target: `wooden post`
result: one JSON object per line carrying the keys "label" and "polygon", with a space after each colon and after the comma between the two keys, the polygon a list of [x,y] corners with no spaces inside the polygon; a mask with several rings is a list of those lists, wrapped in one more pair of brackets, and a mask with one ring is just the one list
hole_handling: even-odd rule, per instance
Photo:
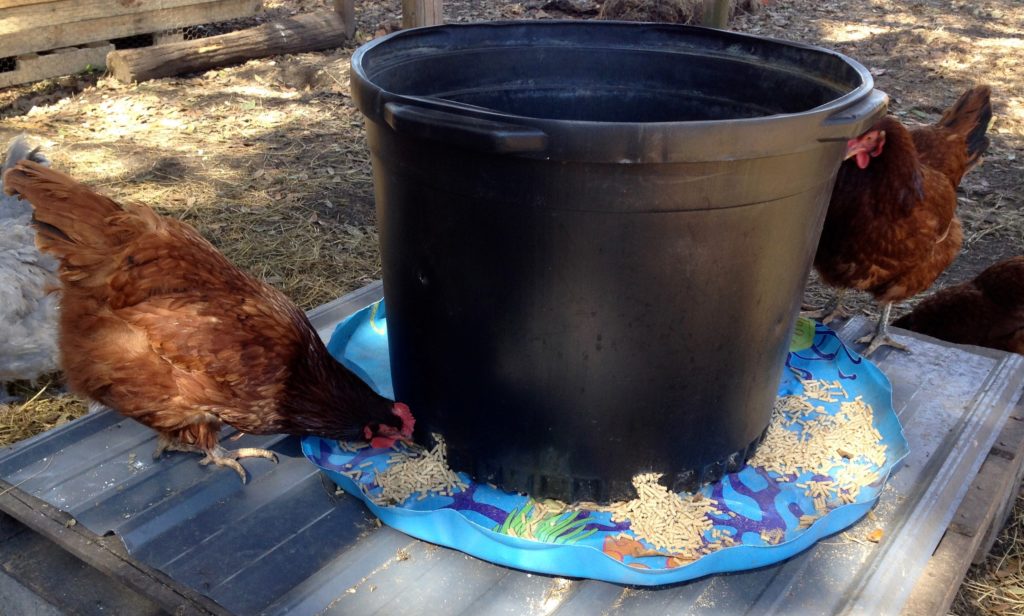
{"label": "wooden post", "polygon": [[402,0],[402,25],[403,29],[431,25],[438,25],[442,23],[442,0]]}
{"label": "wooden post", "polygon": [[199,71],[241,62],[254,58],[335,48],[344,45],[347,40],[343,19],[334,11],[324,10],[269,22],[257,27],[212,37],[148,47],[113,51],[107,55],[106,63],[109,71],[120,81],[127,83]]}
{"label": "wooden post", "polygon": [[703,0],[703,13],[701,25],[714,28],[725,29],[727,25],[730,10],[731,0]]}
{"label": "wooden post", "polygon": [[334,6],[335,10],[341,18],[345,25],[344,29],[346,37],[351,38],[355,35],[356,24],[354,10],[354,0],[334,0]]}

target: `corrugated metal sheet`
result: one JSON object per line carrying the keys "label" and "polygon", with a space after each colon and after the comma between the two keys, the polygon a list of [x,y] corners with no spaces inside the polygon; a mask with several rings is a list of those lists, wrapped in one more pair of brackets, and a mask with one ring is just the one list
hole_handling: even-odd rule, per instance
{"label": "corrugated metal sheet", "polygon": [[[265,446],[279,453],[280,464],[246,459],[253,480],[243,487],[232,471],[200,467],[194,455],[172,454],[154,462],[155,434],[142,426],[108,412],[90,415],[0,452],[0,477],[72,514],[83,525],[98,534],[116,533],[134,557],[208,596],[235,613],[244,614],[597,614],[611,612],[623,614],[779,614],[886,613],[899,609],[934,549],[1020,392],[1024,371],[1022,357],[992,351],[943,345],[913,337],[911,354],[880,352],[880,365],[894,383],[896,406],[911,445],[911,454],[884,491],[874,521],[863,522],[851,535],[878,526],[887,532],[882,544],[860,544],[836,536],[777,566],[659,589],[639,589],[592,581],[572,581],[507,569],[379,527],[360,502],[336,491],[301,455],[295,438],[245,436],[229,446]],[[341,317],[379,297],[377,284],[310,313],[315,326],[326,337]],[[863,319],[854,319],[840,333],[847,341],[868,326]]]}

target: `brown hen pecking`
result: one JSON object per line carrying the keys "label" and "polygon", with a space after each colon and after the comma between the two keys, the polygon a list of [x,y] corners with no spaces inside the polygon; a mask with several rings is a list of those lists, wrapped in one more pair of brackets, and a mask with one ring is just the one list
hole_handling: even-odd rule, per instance
{"label": "brown hen pecking", "polygon": [[237,460],[246,457],[277,458],[271,451],[257,449],[224,450],[218,443],[222,422],[246,433],[316,434],[328,438],[370,440],[374,446],[388,446],[398,439],[410,439],[414,421],[406,406],[383,398],[331,357],[303,312],[280,292],[238,269],[188,224],[160,216],[144,205],[121,205],[65,175],[33,162],[23,161],[3,175],[4,190],[32,203],[40,248],[58,258],[64,290],[60,306],[60,361],[72,390],[153,428],[160,434],[155,458],[167,449],[205,453],[202,463],[231,467],[246,481],[246,473]]}
{"label": "brown hen pecking", "polygon": [[869,345],[862,354],[869,355],[883,345],[906,349],[889,337],[887,326],[892,303],[909,298],[927,289],[955,258],[962,244],[962,226],[956,215],[956,189],[964,175],[987,149],[988,139],[985,134],[991,118],[990,87],[981,85],[966,91],[935,125],[909,129],[891,116],[886,116],[861,137],[848,141],[846,161],[840,166],[814,263],[824,282],[841,290],[828,306],[808,316],[825,317],[826,322],[841,312],[840,305],[846,288],[870,292],[882,308],[875,333],[858,340]]}
{"label": "brown hen pecking", "polygon": [[1017,256],[992,265],[971,281],[943,289],[921,301],[912,312],[894,321],[894,325],[954,343],[975,345],[1024,354],[1024,256]]}

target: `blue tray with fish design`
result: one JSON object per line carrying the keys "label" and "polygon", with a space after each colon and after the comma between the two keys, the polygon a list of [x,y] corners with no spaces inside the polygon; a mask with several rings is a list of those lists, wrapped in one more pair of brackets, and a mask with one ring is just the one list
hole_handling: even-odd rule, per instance
{"label": "blue tray with fish design", "polygon": [[[703,533],[704,543],[717,549],[695,557],[659,550],[632,532],[629,521],[613,521],[611,513],[597,508],[564,510],[519,494],[505,492],[459,473],[466,486],[448,496],[438,493],[414,494],[398,505],[386,506],[374,502],[381,489],[375,482],[376,473],[386,470],[396,451],[370,448],[366,443],[344,443],[316,437],[302,438],[303,453],[341,488],[364,501],[367,507],[387,525],[423,540],[457,549],[487,561],[529,571],[647,586],[677,583],[717,573],[747,570],[780,562],[812,546],[815,542],[850,526],[872,509],[890,473],[909,451],[892,403],[890,382],[875,366],[849,349],[829,327],[802,319],[798,323],[779,388],[779,397],[804,394],[804,381],[834,383],[841,399],[813,401],[819,413],[837,415],[843,402],[859,398],[872,409],[871,422],[885,448],[885,464],[870,466],[879,478],[840,502],[814,500],[806,489],[809,481],[829,481],[829,473],[782,474],[749,465],[700,490],[700,496],[715,501],[717,510],[708,516],[713,525]],[[333,355],[384,396],[392,398],[385,308],[382,300],[354,314],[338,325],[327,347]],[[720,547],[719,537],[729,537],[729,547]]]}

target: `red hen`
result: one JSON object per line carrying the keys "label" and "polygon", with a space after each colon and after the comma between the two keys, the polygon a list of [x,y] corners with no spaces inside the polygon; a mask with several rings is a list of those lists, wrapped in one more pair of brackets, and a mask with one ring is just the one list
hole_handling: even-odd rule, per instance
{"label": "red hen", "polygon": [[116,203],[61,173],[25,160],[4,174],[3,185],[8,194],[18,194],[33,204],[39,248],[59,258],[63,293],[60,306],[60,361],[72,390],[153,428],[159,435],[156,457],[168,449],[206,454],[200,463],[231,467],[246,481],[246,473],[237,460],[246,457],[276,458],[272,452],[258,449],[224,450],[217,440],[223,422],[245,433],[315,434],[329,438],[370,440],[376,446],[388,446],[398,439],[411,439],[414,420],[407,406],[384,399],[331,357],[303,312],[280,292],[238,269],[188,224],[160,216],[144,205]]}
{"label": "red hen", "polygon": [[1017,256],[992,265],[971,281],[942,289],[919,303],[912,312],[894,321],[895,325],[954,343],[975,345],[1024,354],[1024,256]]}
{"label": "red hen", "polygon": [[956,215],[956,189],[965,173],[977,162],[988,146],[986,131],[991,118],[990,87],[981,85],[966,91],[935,125],[909,129],[889,115],[860,137],[849,141],[845,163],[840,166],[814,263],[824,282],[840,289],[835,300],[812,316],[831,318],[839,314],[842,295],[848,288],[869,292],[882,307],[875,333],[858,341],[869,344],[863,354],[869,355],[882,345],[906,348],[889,338],[887,324],[892,304],[925,291],[956,257],[962,244],[962,226]]}

